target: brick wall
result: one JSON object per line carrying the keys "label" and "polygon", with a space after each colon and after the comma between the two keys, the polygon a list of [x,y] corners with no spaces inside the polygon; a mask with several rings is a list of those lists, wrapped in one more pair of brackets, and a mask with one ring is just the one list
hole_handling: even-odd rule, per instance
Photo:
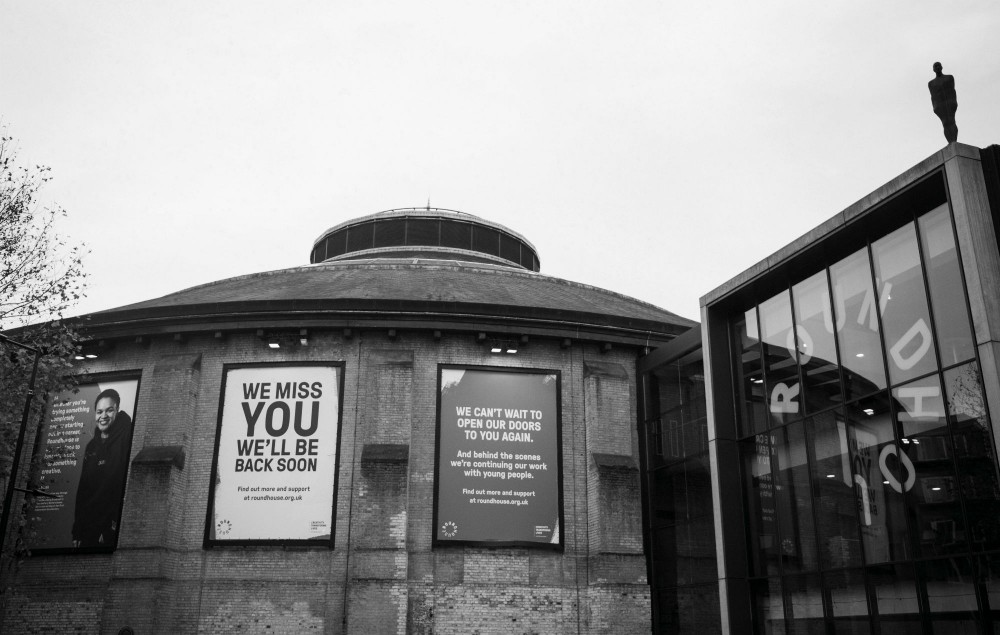
{"label": "brick wall", "polygon": [[[5,595],[3,633],[66,632],[114,633],[128,625],[138,633],[204,632],[209,633],[636,633],[650,630],[650,603],[642,550],[635,395],[635,351],[620,349],[604,352],[595,344],[578,343],[562,349],[557,341],[534,339],[515,355],[494,356],[469,333],[446,334],[436,340],[429,331],[400,331],[391,340],[385,330],[370,330],[345,338],[338,332],[313,332],[308,346],[272,350],[251,334],[193,336],[182,342],[162,336],[144,344],[120,342],[104,356],[80,366],[87,372],[141,370],[142,376],[120,544],[114,555],[33,556],[4,581],[15,589]],[[264,547],[203,547],[224,363],[340,361],[345,373],[334,548]],[[563,552],[515,548],[432,547],[438,364],[498,365],[562,371]]]}

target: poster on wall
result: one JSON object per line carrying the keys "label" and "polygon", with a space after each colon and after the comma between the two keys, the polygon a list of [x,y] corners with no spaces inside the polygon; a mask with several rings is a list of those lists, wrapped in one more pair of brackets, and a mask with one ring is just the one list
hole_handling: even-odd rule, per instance
{"label": "poster on wall", "polygon": [[226,366],[224,370],[209,513],[205,539],[207,545],[226,543],[304,542],[332,545],[341,409],[341,366],[333,363]]}
{"label": "poster on wall", "polygon": [[33,552],[56,551],[102,552],[115,550],[118,541],[122,505],[130,460],[139,382],[138,376],[124,377],[120,374],[111,379],[84,379],[74,388],[55,394],[49,402],[36,443],[37,452],[40,456],[38,489],[46,494],[34,497],[34,504],[28,518],[26,544]]}
{"label": "poster on wall", "polygon": [[541,546],[562,549],[562,528],[560,375],[558,371],[475,367],[439,366],[439,383],[434,544],[471,544]]}

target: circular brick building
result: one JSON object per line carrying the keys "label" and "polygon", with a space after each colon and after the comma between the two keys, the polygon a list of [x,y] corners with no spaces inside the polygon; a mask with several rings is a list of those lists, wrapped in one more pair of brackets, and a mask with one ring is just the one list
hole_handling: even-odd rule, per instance
{"label": "circular brick building", "polygon": [[[77,628],[106,633],[130,626],[136,632],[512,633],[641,632],[650,629],[650,601],[642,532],[636,398],[636,359],[696,324],[667,311],[607,290],[543,275],[537,251],[525,237],[498,224],[464,213],[432,208],[391,210],[342,223],[322,233],[312,246],[309,265],[216,281],[143,302],[96,313],[79,322],[86,338],[78,363],[81,392],[56,397],[36,446],[43,455],[43,483],[59,500],[37,505],[30,519],[32,556],[20,565],[6,609],[3,632]],[[119,516],[80,539],[77,528],[97,512],[78,508],[92,451],[108,436],[93,421],[98,408],[125,413],[117,434],[128,427],[127,477],[109,485],[120,497],[103,504]]]}

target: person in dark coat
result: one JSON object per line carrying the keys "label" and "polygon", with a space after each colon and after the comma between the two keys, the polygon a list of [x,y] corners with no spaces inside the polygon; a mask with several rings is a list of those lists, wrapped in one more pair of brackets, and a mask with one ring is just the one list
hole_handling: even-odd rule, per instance
{"label": "person in dark coat", "polygon": [[86,444],[80,479],[77,492],[72,532],[73,546],[78,547],[116,546],[119,518],[125,480],[129,462],[132,431],[132,421],[127,413],[120,411],[120,397],[117,391],[108,388],[100,393],[95,402],[95,417],[96,425],[93,438]]}

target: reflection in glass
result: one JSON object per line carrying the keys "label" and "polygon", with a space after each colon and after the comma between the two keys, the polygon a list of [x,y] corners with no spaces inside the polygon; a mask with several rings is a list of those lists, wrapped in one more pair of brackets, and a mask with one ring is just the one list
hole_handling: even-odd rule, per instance
{"label": "reflection in glass", "polygon": [[863,249],[830,267],[830,277],[833,291],[834,313],[840,349],[840,357],[848,399],[856,398],[886,387],[879,327],[867,249]]}
{"label": "reflection in glass", "polygon": [[874,590],[878,619],[882,635],[910,635],[921,632],[921,628],[915,578],[912,565],[896,564],[898,565],[882,565],[869,568],[869,580]]}
{"label": "reflection in glass", "polygon": [[679,381],[680,387],[679,393],[680,401],[679,408],[682,425],[681,438],[682,449],[681,454],[688,456],[708,451],[708,436],[704,371],[702,359],[680,365]]}
{"label": "reflection in glass", "polygon": [[696,359],[666,364],[649,373],[643,374],[643,411],[648,414],[659,413],[659,417],[646,422],[649,458],[653,468],[680,460],[687,456],[708,451],[704,373],[702,361],[699,354]]}
{"label": "reflection in glass", "polygon": [[939,208],[920,217],[918,221],[921,237],[921,244],[930,294],[942,364],[948,366],[970,359],[974,356],[974,344],[955,242],[947,204],[943,204]]}
{"label": "reflection in glass", "polygon": [[772,426],[779,425],[800,417],[802,412],[800,388],[793,330],[790,297],[787,290],[760,304],[760,328],[763,345],[767,402]]}
{"label": "reflection in glass", "polygon": [[762,635],[782,635],[786,634],[784,608],[780,578],[774,577],[766,579],[751,581],[752,606],[754,626],[754,633]]}
{"label": "reflection in glass", "polygon": [[774,483],[771,472],[772,458],[772,440],[769,434],[759,434],[740,443],[740,452],[744,472],[743,479],[745,486],[744,499],[747,503],[747,529],[749,533],[751,575],[767,575],[779,573],[779,551]]}
{"label": "reflection in glass", "polygon": [[984,612],[992,616],[995,633],[1000,625],[1000,555],[986,555],[976,558],[977,569],[976,574],[977,583],[981,585],[983,592],[981,596]]}
{"label": "reflection in glass", "polygon": [[695,632],[699,628],[718,632],[720,622],[715,536],[710,467],[708,453],[704,370],[700,352],[694,352],[643,375],[643,405],[650,460],[648,473],[650,558],[654,624],[658,632]]}
{"label": "reflection in glass", "polygon": [[810,487],[810,477],[806,457],[806,448],[803,422],[797,422],[774,431],[774,456],[776,460],[774,466],[775,497],[778,514],[781,543],[780,553],[783,573],[817,570],[818,565],[816,538],[812,510],[812,495]]}
{"label": "reflection in glass", "polygon": [[795,321],[795,340],[799,356],[799,363],[803,370],[804,400],[807,412],[813,413],[843,402],[836,348],[833,332],[833,323],[826,272],[822,271],[792,287]]}
{"label": "reflection in glass", "polygon": [[899,466],[898,453],[888,400],[882,392],[847,405],[848,441],[851,452],[851,464],[866,563],[877,563],[909,558],[910,553],[902,493],[892,486],[902,478]]}
{"label": "reflection in glass", "polygon": [[788,576],[784,578],[784,601],[789,619],[787,633],[798,635],[825,635],[826,631],[824,617],[822,588],[819,575],[811,575]]}
{"label": "reflection in glass", "polygon": [[[754,629],[760,633],[972,633],[981,628],[979,610],[990,611],[984,624],[1000,635],[1000,555],[1000,512],[1000,475],[957,248],[948,206],[942,204],[840,261],[742,313],[732,324],[731,344],[737,355],[741,438],[739,452],[744,493]],[[708,582],[700,570],[676,561],[677,574],[691,583]],[[677,526],[674,541],[696,541]]]}
{"label": "reflection in glass", "polygon": [[918,538],[921,556],[929,556],[953,553],[967,549],[966,533],[954,470],[952,446],[938,374],[892,389],[901,435],[899,446],[903,453],[899,458],[899,481],[893,484],[893,489],[902,489]]}
{"label": "reflection in glass", "polygon": [[966,502],[965,506],[968,517],[968,525],[973,549],[979,551],[1000,548],[1000,492],[994,448],[978,364],[974,362],[944,372],[944,384],[948,407],[948,414],[954,440],[958,471],[961,476],[961,490]]}
{"label": "reflection in glass", "polygon": [[711,518],[713,514],[712,499],[710,460],[708,454],[704,453],[690,457],[684,463],[686,476],[687,494],[689,502],[688,519],[705,518]]}
{"label": "reflection in glass", "polygon": [[658,469],[653,472],[651,485],[656,494],[652,498],[652,522],[657,525],[668,524],[673,524],[687,517],[688,503],[688,493],[685,472],[683,463],[674,463],[668,466]]}
{"label": "reflection in glass", "polygon": [[937,366],[930,327],[930,321],[916,236],[915,226],[911,222],[872,244],[872,251],[887,354],[889,359],[889,374],[893,384],[901,383],[934,370]]}
{"label": "reflection in glass", "polygon": [[733,326],[734,347],[740,358],[739,396],[742,414],[740,424],[741,436],[747,436],[767,430],[767,410],[756,308],[752,308],[744,313],[743,319],[735,322]]}
{"label": "reflection in glass", "polygon": [[839,411],[828,411],[807,420],[806,427],[811,465],[817,535],[820,563],[824,569],[858,566],[862,564],[861,547],[857,517],[858,503],[853,475],[846,422]]}
{"label": "reflection in glass", "polygon": [[833,572],[823,576],[829,596],[830,615],[832,619],[834,631],[837,635],[868,635],[871,631],[869,619],[869,612],[863,571],[856,569],[851,569]]}
{"label": "reflection in glass", "polygon": [[928,603],[929,611],[935,633],[962,634],[976,635],[979,631],[976,622],[978,610],[971,562],[966,558],[947,558],[949,559],[925,561],[921,564],[922,580]]}
{"label": "reflection in glass", "polygon": [[653,610],[656,627],[654,633],[721,633],[721,617],[718,608],[718,584],[663,589],[657,595]]}

